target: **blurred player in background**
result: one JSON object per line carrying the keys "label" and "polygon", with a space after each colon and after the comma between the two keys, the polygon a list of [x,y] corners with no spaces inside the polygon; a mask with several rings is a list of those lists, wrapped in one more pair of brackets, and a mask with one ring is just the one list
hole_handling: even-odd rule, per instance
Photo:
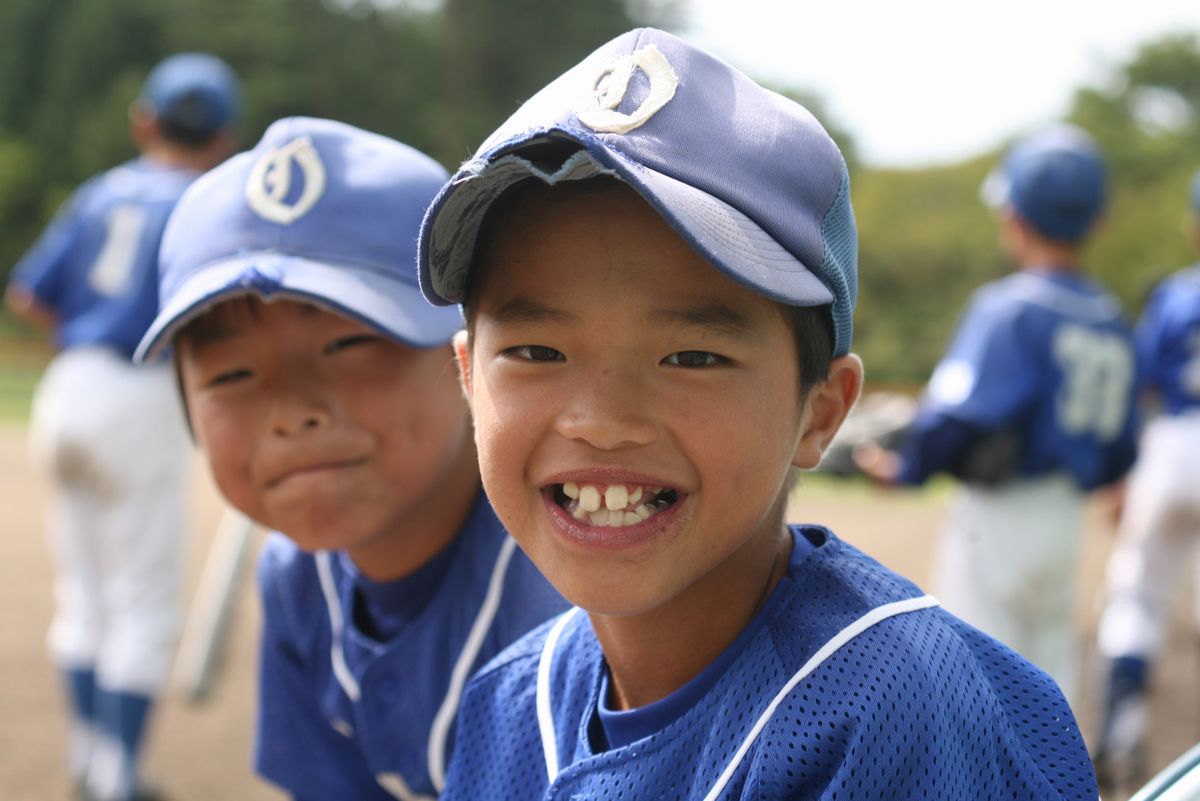
{"label": "blurred player in background", "polygon": [[[1146,718],[1146,696],[1150,665],[1162,647],[1176,589],[1182,576],[1196,569],[1196,546],[1200,536],[1200,367],[1200,265],[1193,265],[1167,278],[1152,293],[1135,333],[1141,388],[1151,410],[1159,412],[1143,430],[1139,459],[1129,481],[1116,544],[1108,565],[1107,602],[1098,630],[1100,653],[1109,660],[1102,731],[1096,749],[1097,772],[1105,782],[1124,783],[1135,780],[1140,771]],[[1200,176],[1197,172],[1191,186],[1192,237],[1200,249]]]}
{"label": "blurred player in background", "polygon": [[985,200],[998,209],[1001,239],[1018,272],[980,288],[971,300],[948,351],[931,378],[908,440],[897,452],[866,445],[858,451],[859,465],[871,476],[886,483],[918,485],[942,471],[965,482],[951,510],[935,578],[938,595],[947,608],[1019,651],[1054,677],[1072,702],[1078,677],[1074,621],[1077,562],[1085,492],[1114,483],[1126,473],[1135,456],[1134,353],[1118,301],[1084,274],[1083,250],[1105,208],[1107,171],[1092,138],[1077,128],[1058,125],[1018,143],[984,186]]}
{"label": "blurred player in background", "polygon": [[167,216],[187,185],[234,150],[233,128],[240,104],[237,78],[227,64],[208,54],[185,53],[163,60],[149,75],[130,112],[132,135],[141,155],[86,182],[71,197],[46,231],[13,270],[5,298],[16,315],[52,333],[58,352],[36,390],[30,424],[34,459],[52,478],[50,529],[56,573],[56,610],[49,638],[52,655],[65,676],[72,719],[69,769],[82,797],[104,800],[152,797],[138,785],[138,765],[148,713],[167,676],[177,627],[184,536],[183,485],[187,447],[170,370],[132,364],[133,351],[157,313],[157,251]]}
{"label": "blurred player in background", "polygon": [[188,411],[218,487],[232,506],[278,533],[269,538],[258,565],[264,613],[256,769],[297,799],[432,799],[441,788],[460,694],[469,674],[526,631],[566,605],[508,536],[483,495],[468,413],[453,367],[451,339],[463,322],[457,310],[430,307],[418,291],[415,258],[420,219],[447,174],[432,158],[393,140],[329,120],[290,118],[273,123],[253,151],[234,157],[196,183],[180,202],[165,233],[162,254],[162,309],[140,350],[148,358],[172,343]]}

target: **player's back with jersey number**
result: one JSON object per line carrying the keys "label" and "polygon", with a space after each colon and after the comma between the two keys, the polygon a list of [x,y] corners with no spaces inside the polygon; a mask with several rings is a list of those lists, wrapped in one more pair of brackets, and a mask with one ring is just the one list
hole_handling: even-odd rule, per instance
{"label": "player's back with jersey number", "polygon": [[92,344],[113,348],[129,358],[157,311],[157,264],[158,248],[165,222],[176,201],[198,173],[193,170],[162,166],[143,158],[128,162],[91,179],[75,192],[42,237],[14,269],[14,280],[26,286],[42,303],[54,310],[58,323],[57,344],[61,349]]}
{"label": "player's back with jersey number", "polygon": [[982,287],[973,298],[950,351],[931,381],[930,394],[940,413],[987,430],[1011,430],[1021,440],[1016,474],[1031,477],[1057,472],[1069,474],[1084,490],[1100,486],[1118,478],[1132,462],[1135,451],[1134,403],[1136,367],[1131,337],[1117,301],[1100,286],[1074,272],[1023,271]]}

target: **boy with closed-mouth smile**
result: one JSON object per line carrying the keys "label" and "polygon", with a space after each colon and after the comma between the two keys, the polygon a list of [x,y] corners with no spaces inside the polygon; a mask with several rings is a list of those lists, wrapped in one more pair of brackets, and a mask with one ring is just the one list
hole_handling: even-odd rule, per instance
{"label": "boy with closed-mouth smile", "polygon": [[331,120],[291,117],[273,123],[255,148],[226,162],[193,185],[171,217],[161,252],[161,311],[140,347],[142,358],[153,358],[170,346],[186,409],[217,486],[232,506],[271,530],[257,566],[263,609],[255,768],[295,799],[430,800],[442,786],[459,696],[469,673],[523,633],[566,606],[504,531],[481,491],[469,416],[453,367],[452,337],[462,324],[457,312],[426,305],[416,286],[415,247],[419,220],[447,173],[429,157],[397,141]]}
{"label": "boy with closed-mouth smile", "polygon": [[937,601],[817,525],[787,526],[784,515],[796,469],[813,469],[859,394],[863,365],[849,350],[856,283],[856,237],[845,162],[819,123],[801,107],[758,86],[719,60],[664,32],[644,29],[612,40],[522,106],[444,187],[425,217],[419,254],[422,289],[434,304],[462,303],[468,331],[455,342],[464,389],[472,410],[483,484],[499,517],[538,568],[577,608],[525,636],[480,671],[466,689],[443,799],[648,798],[927,798],[1096,799],[1095,778],[1071,711],[1053,681],[1015,654],[937,607]]}

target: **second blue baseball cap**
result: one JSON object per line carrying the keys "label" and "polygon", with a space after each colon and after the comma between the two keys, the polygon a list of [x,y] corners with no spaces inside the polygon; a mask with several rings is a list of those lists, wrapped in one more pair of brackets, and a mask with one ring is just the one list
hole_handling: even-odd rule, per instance
{"label": "second blue baseball cap", "polygon": [[1107,199],[1107,171],[1099,149],[1090,135],[1076,126],[1063,124],[1048,128],[1018,142],[1008,153],[999,167],[988,176],[983,188],[984,201],[995,208],[1008,206],[1039,233],[1051,240],[1073,242],[1082,239],[1100,217]]}
{"label": "second blue baseball cap", "polygon": [[532,176],[551,183],[607,173],[630,184],[691,246],[722,272],[758,293],[790,306],[831,306],[837,356],[849,351],[857,286],[857,240],[846,165],[840,151],[819,122],[802,106],[762,87],[726,63],[672,35],[659,30],[639,28],[610,41],[531,98],[494,132],[440,193],[423,223],[419,256],[422,289],[431,303],[446,304],[462,302],[479,229],[491,204],[508,188]]}
{"label": "second blue baseball cap", "polygon": [[144,83],[138,100],[161,121],[167,121],[198,134],[212,134],[236,119],[240,111],[240,87],[236,74],[224,61],[208,53],[189,52],[176,54],[165,59],[153,68]]}
{"label": "second blue baseball cap", "polygon": [[167,223],[160,251],[160,310],[134,356],[143,361],[156,358],[185,324],[214,305],[235,296],[253,294],[268,300],[281,297],[311,302],[361,322],[413,347],[431,347],[447,343],[463,323],[456,309],[429,306],[419,291],[416,270],[417,235],[424,211],[448,175],[432,158],[397,141],[334,121],[293,116],[273,123],[253,150],[235,156],[195,181],[183,195]]}

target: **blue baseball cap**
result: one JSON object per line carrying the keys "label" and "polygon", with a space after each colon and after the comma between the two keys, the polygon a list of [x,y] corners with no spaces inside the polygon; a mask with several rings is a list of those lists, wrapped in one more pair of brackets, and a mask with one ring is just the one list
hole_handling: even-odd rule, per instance
{"label": "blue baseball cap", "polygon": [[274,122],[254,149],[236,156],[197,179],[185,192],[168,220],[160,251],[160,311],[138,347],[135,358],[142,362],[156,358],[184,325],[213,306],[236,296],[255,295],[263,299],[288,298],[312,303],[361,322],[413,347],[432,347],[448,343],[463,323],[457,310],[430,306],[419,291],[415,266],[417,238],[422,215],[448,175],[432,158],[399,142],[334,121],[295,117]]}
{"label": "blue baseball cap", "polygon": [[489,207],[506,189],[531,176],[549,183],[609,174],[629,184],[698,252],[724,274],[760,294],[789,306],[831,306],[837,356],[849,351],[857,286],[857,237],[845,160],[821,124],[802,106],[762,87],[726,63],[666,32],[639,28],[610,41],[528,100],[482,144],[437,196],[423,223],[418,257],[422,292],[435,305],[462,303],[478,234]]}
{"label": "blue baseball cap", "polygon": [[1041,131],[1017,143],[1008,153],[999,167],[988,176],[982,190],[985,202],[994,208],[1009,207],[1039,233],[1051,240],[1073,242],[1082,239],[1101,215],[1107,198],[1107,173],[1102,155],[1091,136],[1078,127],[1062,124]]}
{"label": "blue baseball cap", "polygon": [[170,122],[198,134],[212,134],[235,119],[240,112],[240,90],[237,76],[225,62],[210,54],[193,52],[174,54],[156,65],[145,80],[138,99],[158,120]]}

